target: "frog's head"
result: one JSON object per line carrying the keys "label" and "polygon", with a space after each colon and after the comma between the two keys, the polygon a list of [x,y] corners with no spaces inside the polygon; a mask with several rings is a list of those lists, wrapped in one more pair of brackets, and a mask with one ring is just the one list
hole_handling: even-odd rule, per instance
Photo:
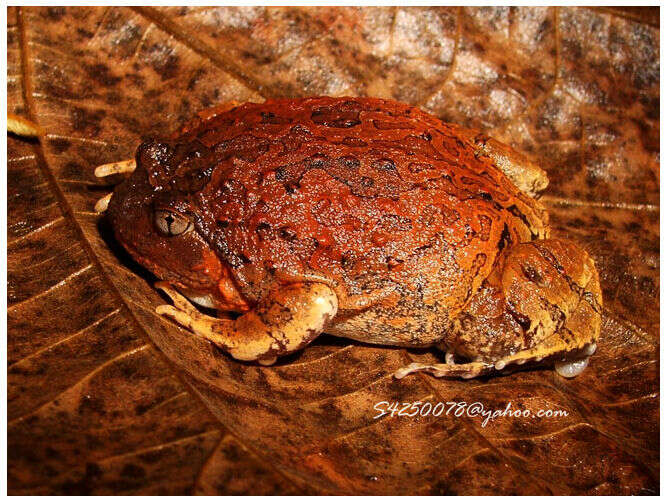
{"label": "frog's head", "polygon": [[211,151],[198,141],[183,143],[168,141],[154,141],[141,144],[136,152],[136,170],[128,179],[116,187],[108,207],[108,214],[115,236],[133,258],[161,279],[170,283],[195,302],[205,306],[235,311],[244,311],[248,307],[235,286],[228,267],[217,255],[206,239],[206,225],[202,210],[202,189],[210,179],[214,164]]}

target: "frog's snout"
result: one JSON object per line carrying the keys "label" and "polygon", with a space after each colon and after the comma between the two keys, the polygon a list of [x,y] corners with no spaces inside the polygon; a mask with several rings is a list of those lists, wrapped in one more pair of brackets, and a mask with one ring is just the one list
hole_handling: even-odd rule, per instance
{"label": "frog's snout", "polygon": [[190,194],[198,192],[209,182],[212,169],[215,165],[214,152],[198,139],[191,139],[183,142],[164,140],[150,140],[142,143],[137,149],[136,162],[140,169],[146,173],[150,185],[156,190],[171,189],[183,193]]}
{"label": "frog's snout", "polygon": [[148,140],[140,144],[136,152],[136,159],[138,164],[146,168],[155,165],[168,166],[168,165],[173,153],[173,148],[169,143],[156,140]]}

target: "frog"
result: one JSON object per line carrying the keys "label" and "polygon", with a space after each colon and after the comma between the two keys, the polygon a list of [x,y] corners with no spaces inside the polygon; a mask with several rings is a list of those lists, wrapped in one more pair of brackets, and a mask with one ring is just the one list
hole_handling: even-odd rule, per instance
{"label": "frog", "polygon": [[549,364],[565,379],[580,375],[595,352],[601,328],[602,293],[594,260],[582,247],[567,239],[551,237],[548,212],[538,197],[548,184],[547,173],[519,151],[477,130],[444,121],[415,106],[382,98],[320,96],[225,104],[200,112],[170,135],[143,141],[132,159],[98,167],[95,172],[100,178],[118,173],[129,174],[96,208],[105,212],[116,239],[136,261],[160,279],[155,285],[172,301],[158,306],[155,311],[239,360],[270,367],[281,357],[301,350],[323,333],[372,345],[414,349],[432,347],[441,351],[439,362],[413,362],[394,372],[396,380],[419,371],[436,377],[469,379]]}

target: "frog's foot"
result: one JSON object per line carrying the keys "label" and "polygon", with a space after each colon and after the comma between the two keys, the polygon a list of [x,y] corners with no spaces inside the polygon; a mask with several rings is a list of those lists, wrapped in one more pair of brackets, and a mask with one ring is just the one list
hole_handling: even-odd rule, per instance
{"label": "frog's foot", "polygon": [[570,378],[579,374],[585,369],[590,356],[594,353],[601,326],[601,292],[597,272],[592,259],[573,243],[562,240],[537,240],[532,242],[511,246],[504,254],[467,307],[453,323],[445,342],[448,346],[468,358],[488,363],[498,371],[509,372],[522,365],[544,361],[553,363],[559,375]]}
{"label": "frog's foot", "polygon": [[337,312],[337,297],[330,287],[319,283],[303,283],[284,286],[272,292],[253,309],[234,320],[219,319],[202,314],[182,295],[170,287],[169,283],[161,282],[155,285],[164,291],[172,300],[174,305],[162,305],[155,308],[158,314],[165,315],[226,351],[238,360],[256,361],[264,365],[272,365],[279,356],[293,352],[305,346],[320,334]]}
{"label": "frog's foot", "polygon": [[401,379],[410,374],[416,372],[426,372],[436,377],[457,378],[470,379],[490,373],[494,368],[493,364],[475,361],[477,362],[462,363],[460,364],[451,363],[435,364],[429,364],[414,362],[398,370],[394,374],[395,378]]}
{"label": "frog's foot", "polygon": [[127,160],[116,162],[104,164],[96,167],[94,173],[96,177],[101,178],[116,174],[130,173],[136,170],[136,160],[133,158]]}
{"label": "frog's foot", "polygon": [[37,137],[43,135],[43,132],[39,125],[27,119],[8,112],[7,117],[7,131],[23,137]]}

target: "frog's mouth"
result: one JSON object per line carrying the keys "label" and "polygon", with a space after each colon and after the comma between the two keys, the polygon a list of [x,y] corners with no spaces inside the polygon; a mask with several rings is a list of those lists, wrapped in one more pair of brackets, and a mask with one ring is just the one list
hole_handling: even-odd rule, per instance
{"label": "frog's mouth", "polygon": [[[187,287],[179,282],[173,283],[167,282],[181,294],[194,304],[204,308],[227,312],[242,313],[249,310],[249,305],[240,297],[236,291],[231,291],[223,289],[219,291],[209,292],[198,291]],[[219,282],[224,285],[227,282]]]}

